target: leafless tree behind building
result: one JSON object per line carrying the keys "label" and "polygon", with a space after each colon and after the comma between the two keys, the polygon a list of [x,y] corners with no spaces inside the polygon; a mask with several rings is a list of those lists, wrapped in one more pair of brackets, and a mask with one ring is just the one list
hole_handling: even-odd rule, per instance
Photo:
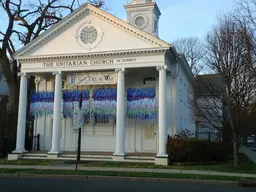
{"label": "leafless tree behind building", "polygon": [[251,32],[246,24],[246,23],[237,22],[232,18],[228,16],[218,19],[218,23],[207,36],[207,52],[206,61],[208,66],[217,74],[221,76],[226,86],[225,93],[225,99],[227,107],[228,120],[231,130],[230,134],[233,144],[234,162],[234,166],[238,166],[238,139],[241,135],[244,129],[244,123],[251,115],[255,111],[256,103],[255,91],[256,83],[256,78],[251,69],[253,59],[252,44],[248,43],[248,39],[252,38]]}

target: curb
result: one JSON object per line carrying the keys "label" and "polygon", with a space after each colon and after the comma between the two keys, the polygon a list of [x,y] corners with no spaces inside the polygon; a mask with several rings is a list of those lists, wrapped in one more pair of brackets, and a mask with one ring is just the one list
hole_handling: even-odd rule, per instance
{"label": "curb", "polygon": [[[180,174],[184,174],[205,175],[210,176],[214,175],[218,176],[235,177],[255,178],[256,181],[256,174],[246,173],[241,173],[221,172],[211,171],[191,170],[187,170],[167,169],[160,169],[132,168],[126,169],[128,168],[120,168],[100,167],[79,167],[80,172],[81,171],[102,171],[106,172],[110,171],[121,172],[138,172],[153,173],[157,173]],[[11,165],[5,165],[7,166],[0,165],[0,169],[23,169],[44,170],[71,170],[75,170],[75,167],[71,166],[67,167],[55,166],[27,166],[19,165],[15,167]]]}
{"label": "curb", "polygon": [[89,176],[83,175],[57,175],[49,174],[51,175],[46,174],[42,175],[34,174],[0,174],[0,178],[3,177],[8,177],[17,178],[15,177],[22,178],[31,178],[29,177],[38,178],[46,178],[44,177],[51,178],[61,179],[63,178],[74,179],[93,180],[108,180],[125,181],[144,182],[182,182],[186,181],[187,182],[200,183],[219,184],[238,184],[238,182],[234,181],[230,181],[210,180],[205,180],[189,179],[161,178],[140,177],[130,177],[110,176],[93,176],[87,175]]}
{"label": "curb", "polygon": [[256,181],[251,181],[245,182],[247,181],[245,181],[238,182],[238,185],[244,187],[252,187],[250,188],[255,187],[256,187]]}

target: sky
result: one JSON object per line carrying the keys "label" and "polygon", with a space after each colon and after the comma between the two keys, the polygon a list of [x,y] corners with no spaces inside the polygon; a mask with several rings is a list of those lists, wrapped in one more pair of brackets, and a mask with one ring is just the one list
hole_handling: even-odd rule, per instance
{"label": "sky", "polygon": [[[212,26],[216,23],[216,19],[219,14],[228,12],[232,10],[235,5],[235,0],[156,0],[162,14],[160,18],[159,27],[159,37],[169,43],[177,39],[190,36],[194,36],[198,37],[203,40],[208,32],[212,29]],[[121,19],[126,20],[126,14],[124,6],[126,2],[132,0],[106,0],[106,7],[110,13],[116,16]],[[0,27],[5,26],[5,18],[0,14]]]}
{"label": "sky", "polygon": [[[159,29],[159,37],[164,40],[170,43],[175,40],[181,38],[190,36],[194,36],[198,37],[203,40],[208,32],[212,29],[213,25],[216,23],[216,19],[219,14],[228,12],[232,10],[235,5],[234,0],[156,0],[162,14],[160,18]],[[109,12],[114,15],[120,18],[125,20],[126,16],[125,8],[122,6],[126,4],[127,0],[106,0],[106,7],[110,9]]]}

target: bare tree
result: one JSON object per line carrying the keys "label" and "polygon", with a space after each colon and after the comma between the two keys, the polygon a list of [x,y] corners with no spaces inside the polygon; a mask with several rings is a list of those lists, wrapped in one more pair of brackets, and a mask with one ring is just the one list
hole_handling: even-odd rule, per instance
{"label": "bare tree", "polygon": [[250,69],[253,55],[251,50],[252,48],[250,44],[248,44],[248,39],[251,38],[250,32],[247,27],[246,23],[241,23],[236,21],[230,17],[226,16],[218,20],[218,25],[213,28],[212,32],[209,33],[207,37],[207,51],[206,61],[210,68],[222,77],[226,87],[225,92],[225,100],[227,108],[228,120],[231,132],[229,134],[233,144],[234,166],[239,166],[238,157],[238,140],[244,130],[244,124],[255,111],[256,105],[256,77]]}
{"label": "bare tree", "polygon": [[[80,2],[79,0],[71,0],[67,1],[61,0],[43,0],[33,1],[11,0],[0,0],[0,7],[1,17],[7,22],[5,26],[1,26],[0,33],[0,65],[8,86],[9,107],[8,108],[8,140],[14,140],[15,136],[17,119],[19,79],[18,80],[17,74],[19,66],[12,56],[18,48],[27,44],[39,36],[44,31],[61,20],[64,16],[72,12],[75,8],[79,7],[81,3],[88,2],[94,3],[98,8],[104,4],[104,0],[85,0]],[[31,78],[29,85],[33,84],[33,78]]]}
{"label": "bare tree", "polygon": [[247,39],[247,45],[251,47],[251,51],[253,55],[251,64],[252,64],[250,68],[255,75],[256,77],[256,33],[255,35],[256,29],[256,0],[237,0],[236,3],[237,7],[235,9],[234,13],[232,13],[232,18],[238,22],[243,25],[245,23],[246,23],[247,29],[250,32]]}
{"label": "bare tree", "polygon": [[203,44],[199,38],[195,37],[189,37],[185,38],[181,38],[176,40],[172,43],[179,53],[184,54],[193,73],[194,74],[196,75],[203,71],[203,58],[205,54],[205,48]]}
{"label": "bare tree", "polygon": [[195,102],[194,106],[195,106],[196,121],[198,128],[205,128],[209,131],[217,133],[222,133],[226,123],[226,121],[224,109],[226,105],[225,100],[226,91],[225,88],[225,84],[222,77],[216,74],[209,74],[205,75],[196,75],[195,92]]}

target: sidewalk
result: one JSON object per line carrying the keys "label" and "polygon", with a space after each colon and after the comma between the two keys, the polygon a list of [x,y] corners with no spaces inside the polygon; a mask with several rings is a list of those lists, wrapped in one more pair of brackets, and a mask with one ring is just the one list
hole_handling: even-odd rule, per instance
{"label": "sidewalk", "polygon": [[251,159],[251,161],[253,161],[256,165],[256,147],[249,147],[243,146],[239,148],[239,152],[242,153],[244,153],[247,157]]}
{"label": "sidewalk", "polygon": [[[110,167],[112,168],[104,167],[89,167],[79,166],[78,170],[89,171],[104,171],[109,172],[107,171],[122,172],[139,172],[152,173],[156,173],[185,174],[206,175],[207,175],[228,176],[250,178],[256,178],[256,174],[235,173],[222,172],[208,171],[189,170],[169,169],[157,169],[137,168],[116,168]],[[25,165],[0,165],[0,169],[26,169],[47,170],[75,170],[75,165],[71,165],[51,166],[45,166]]]}

